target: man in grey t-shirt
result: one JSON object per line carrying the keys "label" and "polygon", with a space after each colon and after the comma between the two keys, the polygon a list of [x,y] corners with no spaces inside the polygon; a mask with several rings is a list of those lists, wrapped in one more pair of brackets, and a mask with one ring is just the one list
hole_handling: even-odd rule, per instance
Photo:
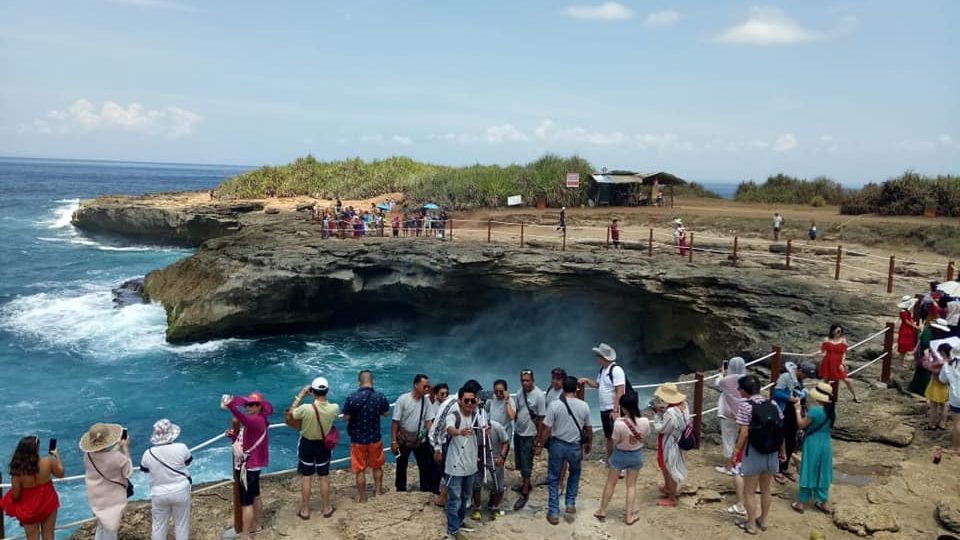
{"label": "man in grey t-shirt", "polygon": [[[439,493],[439,473],[432,459],[433,455],[427,436],[430,420],[429,412],[430,406],[428,395],[430,391],[430,381],[426,375],[417,374],[414,378],[412,391],[402,395],[397,399],[391,424],[391,449],[396,457],[396,479],[395,486],[398,492],[407,492],[407,467],[410,454],[414,455],[419,470],[421,491]],[[401,438],[401,430],[405,433]]]}
{"label": "man in grey t-shirt", "polygon": [[559,483],[561,470],[565,462],[568,466],[569,474],[566,487],[565,502],[566,513],[575,513],[583,456],[590,453],[592,438],[592,428],[590,422],[590,410],[587,404],[576,397],[578,382],[575,377],[568,377],[563,381],[564,396],[551,404],[543,421],[543,428],[536,444],[535,453],[539,456],[545,443],[549,440],[548,483],[549,497],[547,517],[548,522],[554,525],[559,524]]}
{"label": "man in grey t-shirt", "polygon": [[446,482],[448,493],[448,499],[445,507],[447,520],[447,533],[450,538],[463,538],[460,532],[466,513],[466,508],[472,494],[474,478],[477,472],[478,450],[477,434],[482,432],[482,427],[475,428],[478,399],[472,389],[461,387],[458,393],[458,406],[444,420],[449,441],[445,464]]}
{"label": "man in grey t-shirt", "polygon": [[527,502],[531,488],[531,479],[533,464],[534,445],[539,429],[540,423],[546,411],[544,392],[535,386],[533,371],[529,369],[523,369],[520,374],[521,384],[521,390],[516,397],[517,409],[514,438],[515,466],[520,472],[523,480],[520,495],[514,506],[515,511],[522,509]]}
{"label": "man in grey t-shirt", "polygon": [[493,399],[487,401],[486,405],[488,416],[491,421],[497,421],[506,429],[508,436],[512,436],[513,430],[513,422],[516,416],[517,405],[515,399],[509,395],[507,382],[503,379],[499,379],[494,382],[493,390],[494,394]]}

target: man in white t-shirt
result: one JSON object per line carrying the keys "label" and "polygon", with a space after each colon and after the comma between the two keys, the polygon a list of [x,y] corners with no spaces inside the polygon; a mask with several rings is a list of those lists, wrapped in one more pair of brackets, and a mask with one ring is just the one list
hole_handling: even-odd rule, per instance
{"label": "man in white t-shirt", "polygon": [[775,212],[773,219],[773,223],[774,241],[778,241],[781,230],[784,222],[784,218],[778,213],[780,212]]}
{"label": "man in white t-shirt", "polygon": [[601,343],[592,349],[595,354],[601,369],[597,379],[580,378],[579,383],[598,389],[601,420],[606,443],[606,455],[608,460],[613,450],[612,434],[615,419],[619,416],[619,401],[625,391],[626,385],[626,375],[624,369],[615,362],[617,357],[615,349],[605,343]]}
{"label": "man in white t-shirt", "polygon": [[446,482],[448,494],[448,498],[445,508],[446,512],[448,538],[463,539],[462,529],[467,507],[473,491],[473,481],[478,469],[478,445],[477,434],[482,433],[483,427],[475,427],[477,407],[478,403],[477,394],[462,386],[458,392],[458,406],[446,418],[444,423],[449,440],[444,471],[447,476]]}

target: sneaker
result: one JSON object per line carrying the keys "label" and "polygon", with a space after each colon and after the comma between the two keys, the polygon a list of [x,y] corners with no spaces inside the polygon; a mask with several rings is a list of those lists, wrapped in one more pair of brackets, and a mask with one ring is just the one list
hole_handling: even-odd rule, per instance
{"label": "sneaker", "polygon": [[723,466],[717,466],[713,468],[716,472],[730,476],[733,476],[734,472],[729,469]]}
{"label": "sneaker", "polygon": [[470,533],[475,532],[475,529],[470,527],[462,526],[461,525],[460,532],[466,532]]}
{"label": "sneaker", "polygon": [[471,515],[471,519],[475,521],[482,521],[483,517],[481,511],[479,510],[474,510]]}
{"label": "sneaker", "polygon": [[528,500],[528,497],[521,494],[519,498],[516,501],[514,505],[514,511],[518,511],[524,508]]}

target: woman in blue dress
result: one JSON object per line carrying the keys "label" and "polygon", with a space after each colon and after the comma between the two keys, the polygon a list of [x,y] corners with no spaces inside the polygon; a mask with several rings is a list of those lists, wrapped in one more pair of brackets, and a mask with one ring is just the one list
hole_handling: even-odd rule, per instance
{"label": "woman in blue dress", "polygon": [[802,416],[802,409],[799,401],[793,405],[798,427],[805,431],[803,443],[799,480],[799,499],[790,506],[797,512],[804,513],[804,503],[814,500],[814,507],[823,512],[830,513],[826,505],[832,480],[832,460],[831,427],[835,419],[835,409],[831,402],[832,388],[827,382],[821,382],[808,393],[808,409],[806,417]]}

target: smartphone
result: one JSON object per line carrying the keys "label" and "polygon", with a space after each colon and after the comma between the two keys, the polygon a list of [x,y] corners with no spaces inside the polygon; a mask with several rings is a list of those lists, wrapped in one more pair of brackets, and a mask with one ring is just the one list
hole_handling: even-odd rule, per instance
{"label": "smartphone", "polygon": [[723,371],[727,371],[729,363],[729,360],[724,360],[722,364],[722,367]]}
{"label": "smartphone", "polygon": [[57,448],[57,439],[52,437],[49,441],[48,449],[48,453],[53,453]]}
{"label": "smartphone", "polygon": [[128,437],[128,432],[127,428],[123,428],[121,435],[121,440],[126,440]]}

